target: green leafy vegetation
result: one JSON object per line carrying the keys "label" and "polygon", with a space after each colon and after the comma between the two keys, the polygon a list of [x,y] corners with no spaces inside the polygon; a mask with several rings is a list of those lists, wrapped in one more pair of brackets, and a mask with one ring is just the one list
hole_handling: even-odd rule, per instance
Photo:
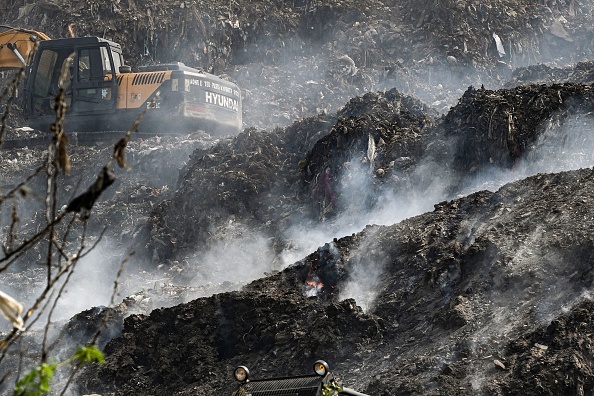
{"label": "green leafy vegetation", "polygon": [[334,380],[332,380],[328,383],[323,384],[321,394],[323,396],[335,396],[339,395],[339,392],[343,390],[343,388],[339,383]]}
{"label": "green leafy vegetation", "polygon": [[96,345],[92,344],[88,346],[78,346],[76,351],[73,356],[60,363],[53,362],[49,363],[45,362],[35,367],[19,380],[16,385],[14,391],[14,396],[41,396],[50,392],[50,385],[56,371],[60,367],[64,365],[74,363],[78,366],[83,364],[95,362],[99,364],[104,363],[104,355]]}

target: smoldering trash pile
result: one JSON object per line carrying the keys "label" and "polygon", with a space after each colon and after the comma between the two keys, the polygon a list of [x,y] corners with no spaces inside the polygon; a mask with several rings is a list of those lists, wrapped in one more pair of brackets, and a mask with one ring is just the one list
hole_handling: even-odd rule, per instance
{"label": "smoldering trash pile", "polygon": [[[210,244],[230,236],[230,225],[237,221],[246,225],[248,229],[280,236],[272,242],[280,247],[287,242],[287,236],[282,235],[294,222],[310,219],[313,228],[318,221],[353,204],[353,200],[339,195],[353,193],[352,186],[339,178],[343,172],[372,174],[371,195],[393,179],[389,176],[398,172],[421,154],[421,132],[425,123],[429,123],[428,109],[418,101],[392,90],[385,93],[372,93],[352,100],[335,115],[308,118],[284,129],[262,132],[249,129],[230,142],[224,141],[214,147],[193,153],[187,165],[188,171],[180,182],[179,194],[159,207],[157,221],[151,231],[153,236],[168,243],[154,245],[159,255],[166,257],[174,250],[179,252],[195,245],[198,239]],[[166,224],[182,225],[173,236]],[[371,141],[379,146],[372,155],[368,146]],[[388,169],[380,176],[375,176],[382,167]],[[374,204],[361,202],[362,208]],[[373,165],[368,158],[373,156]]]}
{"label": "smoldering trash pile", "polygon": [[142,3],[134,1],[106,2],[67,1],[53,0],[23,5],[6,1],[2,6],[4,23],[43,31],[51,37],[98,35],[120,43],[131,66],[177,61],[218,74],[224,74],[244,89],[245,125],[263,128],[289,124],[298,119],[324,112],[333,113],[351,98],[369,91],[395,87],[404,94],[410,94],[445,112],[469,85],[500,84],[506,82],[514,68],[548,62],[556,66],[590,60],[592,53],[591,11],[587,3],[573,0],[550,2],[533,1],[521,4],[509,0],[497,2],[419,1],[294,1],[210,2],[178,0],[165,2],[158,0]]}
{"label": "smoldering trash pile", "polygon": [[[580,302],[583,291],[591,286],[592,276],[590,261],[592,249],[591,224],[573,227],[589,210],[592,171],[588,170],[547,176],[537,176],[509,185],[497,193],[482,192],[454,201],[440,203],[434,212],[408,219],[394,226],[370,226],[358,234],[333,241],[278,274],[254,282],[239,292],[219,294],[167,309],[154,310],[150,315],[127,317],[121,337],[106,345],[109,362],[89,373],[83,389],[110,393],[177,392],[184,394],[230,393],[229,369],[247,362],[264,376],[280,376],[302,371],[320,355],[335,363],[345,382],[370,394],[473,394],[480,388],[491,393],[514,394],[516,388],[534,396],[549,388],[552,394],[593,388],[588,362],[592,355],[589,334],[578,329],[588,327],[593,306],[588,298],[565,312],[563,307],[568,298]],[[533,228],[534,218],[544,218],[547,230]],[[374,309],[362,312],[361,302]],[[478,371],[481,383],[471,382]],[[579,208],[568,213],[558,207]],[[327,283],[313,286],[308,281]],[[517,290],[524,290],[520,301]]]}
{"label": "smoldering trash pile", "polygon": [[[56,329],[44,337],[43,330],[33,329],[22,338],[28,354],[14,346],[0,360],[1,391],[10,394],[18,375],[7,368],[33,365],[43,340],[47,352],[58,359],[102,329],[98,343],[107,362],[82,369],[67,386],[72,394],[132,395],[232,395],[232,370],[239,365],[249,366],[255,378],[304,374],[316,359],[327,360],[344,385],[370,395],[582,395],[594,393],[592,338],[593,236],[593,173],[592,6],[582,1],[483,2],[429,1],[177,1],[62,2],[58,0],[25,4],[0,1],[1,23],[42,30],[53,37],[93,34],[120,42],[131,65],[178,61],[225,76],[243,87],[245,129],[236,137],[210,137],[207,131],[130,142],[128,167],[93,208],[88,229],[105,239],[77,281],[81,289],[112,292],[116,270],[124,260],[127,269],[117,281],[117,301],[95,300],[55,322]],[[29,286],[20,299],[30,304],[45,284],[43,267],[32,265],[42,257],[43,245],[25,255],[15,271],[1,273],[0,286],[15,295],[23,284]],[[71,149],[76,172],[63,178],[63,200],[93,179],[112,147],[78,146]],[[39,166],[45,149],[34,147],[1,152],[1,194]],[[45,214],[43,200],[38,199],[21,214],[20,235],[31,233]],[[9,132],[18,137],[26,133],[16,111],[7,115]],[[44,191],[44,178],[28,181],[31,191]],[[2,224],[4,228],[13,208],[2,202]],[[68,376],[57,376],[55,387],[64,387]]]}

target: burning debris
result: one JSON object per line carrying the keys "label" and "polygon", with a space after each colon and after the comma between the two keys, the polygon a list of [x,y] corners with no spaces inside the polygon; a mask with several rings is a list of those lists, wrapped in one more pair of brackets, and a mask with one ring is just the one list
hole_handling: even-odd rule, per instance
{"label": "burning debris", "polygon": [[[63,175],[65,186],[57,201],[73,203],[72,210],[93,206],[90,229],[110,228],[108,250],[93,274],[103,273],[120,248],[133,246],[137,253],[134,271],[122,284],[122,297],[104,340],[107,364],[82,373],[76,384],[78,393],[230,395],[229,371],[240,363],[268,371],[265,376],[285,376],[318,358],[334,362],[337,372],[367,394],[507,394],[519,389],[529,396],[550,388],[552,394],[592,394],[590,317],[594,242],[591,235],[592,171],[591,16],[587,4],[575,1],[542,3],[425,1],[256,2],[105,2],[89,3],[56,1],[24,5],[4,5],[4,17],[61,36],[94,34],[121,42],[134,66],[177,59],[216,73],[224,73],[243,88],[246,130],[234,139],[214,139],[206,134],[129,141],[126,150],[130,170],[103,192],[104,183],[81,195],[77,186],[94,185],[96,166],[85,167],[82,175]],[[0,170],[5,185],[16,184],[39,164],[43,149],[30,148],[3,152]],[[22,272],[3,274],[10,293],[23,282],[43,288],[43,270],[24,267]],[[111,156],[110,149],[80,146],[69,152],[72,163],[98,164]],[[67,329],[80,329],[86,338],[103,310],[91,310],[72,319]],[[15,113],[8,121],[11,138],[37,133],[21,129]],[[37,226],[34,220],[19,223],[19,235],[26,235]],[[33,178],[28,188],[43,191],[44,184]],[[27,257],[35,264],[40,252]],[[15,207],[23,202],[11,195]]]}
{"label": "burning debris", "polygon": [[344,275],[344,269],[341,269],[341,260],[340,251],[335,247],[333,243],[327,243],[305,259],[306,266],[308,265],[307,273],[304,280],[305,294],[309,297],[319,296],[323,298],[333,299],[339,291],[337,287],[341,274]]}

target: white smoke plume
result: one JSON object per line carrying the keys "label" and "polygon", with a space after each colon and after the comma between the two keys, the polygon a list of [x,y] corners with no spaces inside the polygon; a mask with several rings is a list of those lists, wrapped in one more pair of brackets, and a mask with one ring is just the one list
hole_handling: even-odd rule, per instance
{"label": "white smoke plume", "polygon": [[460,195],[466,195],[479,190],[485,190],[495,191],[505,184],[532,176],[541,173],[554,173],[585,168],[594,166],[594,138],[592,132],[594,128],[594,120],[590,115],[576,114],[562,121],[559,114],[555,114],[543,125],[537,141],[529,148],[521,160],[511,169],[490,168],[482,171],[472,180],[468,182],[469,187],[460,192]]}
{"label": "white smoke plume", "polygon": [[[120,290],[125,287],[132,287],[128,273],[124,273],[123,279],[116,279],[121,262],[126,253],[118,250],[114,251],[112,247],[117,245],[106,238],[78,262],[56,306],[52,319],[54,321],[67,320],[73,316],[92,307],[109,306],[114,289],[114,284],[116,280],[121,283]],[[115,302],[122,301],[120,296]]]}
{"label": "white smoke plume", "polygon": [[[113,251],[114,244],[106,238],[75,264],[73,273],[59,298],[52,315],[51,322],[58,322],[69,319],[73,316],[85,310],[99,306],[109,306],[123,252]],[[9,294],[24,305],[25,310],[29,309],[46,286],[45,280],[46,270],[44,266],[32,262],[28,268],[3,273],[3,278],[6,283],[4,286]],[[33,325],[33,329],[38,329],[45,326],[49,309],[58,295],[58,291],[66,280],[68,274],[64,274],[54,287],[55,292],[52,296],[40,319]],[[121,287],[133,288],[130,282],[120,278]],[[0,322],[0,331],[9,331],[5,322]],[[39,311],[31,317],[35,319]],[[116,299],[116,303],[122,299]],[[127,277],[126,273],[123,278]]]}
{"label": "white smoke plume", "polygon": [[251,281],[265,276],[266,272],[280,269],[274,252],[272,240],[264,235],[258,234],[239,222],[231,222],[218,232],[219,236],[224,235],[224,237],[211,245],[207,251],[197,253],[187,261],[195,273],[188,285],[194,287],[201,287],[197,290],[189,292],[185,298],[186,301],[217,292],[221,292],[235,289]]}
{"label": "white smoke plume", "polygon": [[374,231],[370,231],[365,235],[365,239],[359,244],[358,249],[354,252],[350,261],[353,267],[353,271],[350,271],[348,279],[341,288],[339,298],[341,300],[350,298],[354,299],[361,308],[367,312],[372,310],[377,296],[381,291],[380,287],[382,275],[389,258],[384,255],[378,240],[376,238],[377,229]]}

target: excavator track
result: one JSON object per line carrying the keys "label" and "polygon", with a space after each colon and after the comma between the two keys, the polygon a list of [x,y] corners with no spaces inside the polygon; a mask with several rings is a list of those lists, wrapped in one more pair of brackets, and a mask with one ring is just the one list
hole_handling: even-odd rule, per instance
{"label": "excavator track", "polygon": [[[75,132],[67,133],[69,144],[76,146],[88,146],[114,144],[128,132],[124,131],[102,131],[100,132]],[[7,150],[25,148],[47,147],[51,142],[53,137],[49,134],[30,138],[4,140],[0,146],[0,150]],[[132,135],[132,140],[145,139],[153,138],[157,136],[173,136],[184,135],[171,133],[163,134],[148,133],[138,132],[134,132]]]}

